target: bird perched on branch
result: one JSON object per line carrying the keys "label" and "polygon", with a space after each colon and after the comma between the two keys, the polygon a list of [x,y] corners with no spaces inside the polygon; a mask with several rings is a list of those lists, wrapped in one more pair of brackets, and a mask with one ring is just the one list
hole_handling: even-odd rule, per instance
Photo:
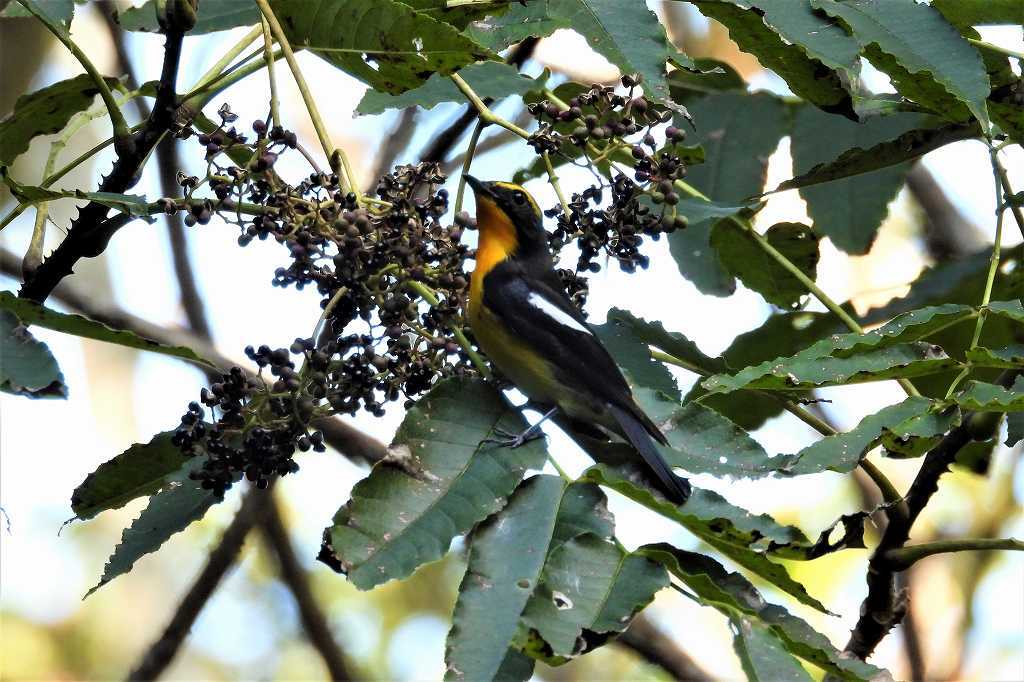
{"label": "bird perched on branch", "polygon": [[560,410],[569,419],[620,436],[634,447],[658,481],[660,491],[675,504],[683,504],[692,490],[687,480],[674,475],[653,442],[666,443],[665,436],[636,403],[619,368],[565,292],[550,255],[539,206],[523,187],[506,182],[485,182],[467,175],[466,179],[475,194],[480,235],[468,304],[468,319],[476,339],[489,358],[531,401],[548,409],[541,420],[519,435],[502,433],[501,443],[515,448],[540,435],[540,425]]}

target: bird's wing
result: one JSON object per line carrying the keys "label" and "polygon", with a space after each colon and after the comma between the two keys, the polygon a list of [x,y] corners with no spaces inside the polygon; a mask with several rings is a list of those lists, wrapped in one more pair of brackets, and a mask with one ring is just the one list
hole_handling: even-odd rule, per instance
{"label": "bird's wing", "polygon": [[546,278],[526,275],[519,264],[503,263],[487,274],[483,304],[533,352],[546,359],[555,370],[560,381],[605,402],[633,409],[634,404],[629,387],[616,364],[579,312],[562,290],[551,285]]}

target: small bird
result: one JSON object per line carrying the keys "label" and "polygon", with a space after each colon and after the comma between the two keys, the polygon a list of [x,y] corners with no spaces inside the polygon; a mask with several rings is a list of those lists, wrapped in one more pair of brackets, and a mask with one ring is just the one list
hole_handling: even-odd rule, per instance
{"label": "small bird", "polygon": [[510,183],[481,181],[467,174],[466,181],[474,189],[480,234],[468,305],[468,319],[476,339],[491,361],[534,403],[547,409],[541,420],[519,435],[503,433],[502,443],[515,448],[540,435],[540,425],[559,410],[571,420],[595,426],[624,438],[635,448],[658,481],[660,491],[675,504],[684,504],[692,490],[688,481],[673,474],[652,440],[667,444],[665,436],[636,403],[619,368],[568,296],[554,267],[548,246],[540,207],[523,187]]}

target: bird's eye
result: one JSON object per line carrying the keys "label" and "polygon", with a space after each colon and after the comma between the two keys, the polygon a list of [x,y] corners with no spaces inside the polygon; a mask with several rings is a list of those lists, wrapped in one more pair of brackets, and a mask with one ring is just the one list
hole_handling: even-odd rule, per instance
{"label": "bird's eye", "polygon": [[521,206],[526,204],[527,200],[525,194],[521,191],[517,191],[513,193],[512,198],[514,203]]}

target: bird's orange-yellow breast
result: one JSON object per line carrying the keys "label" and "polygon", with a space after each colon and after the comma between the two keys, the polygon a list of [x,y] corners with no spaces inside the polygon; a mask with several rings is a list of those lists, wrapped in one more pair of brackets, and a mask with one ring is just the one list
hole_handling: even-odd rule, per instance
{"label": "bird's orange-yellow breast", "polygon": [[472,276],[469,299],[469,309],[470,323],[473,324],[473,318],[477,316],[482,303],[484,278],[489,271],[515,251],[518,243],[515,227],[505,212],[489,199],[477,195],[477,224],[480,232],[476,256],[475,268]]}

